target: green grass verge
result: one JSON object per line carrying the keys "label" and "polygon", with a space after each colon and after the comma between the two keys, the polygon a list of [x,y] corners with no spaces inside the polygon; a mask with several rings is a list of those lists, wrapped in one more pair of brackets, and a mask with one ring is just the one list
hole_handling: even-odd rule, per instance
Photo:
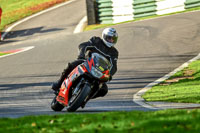
{"label": "green grass verge", "polygon": [[31,116],[14,119],[6,118],[0,118],[0,132],[5,133],[20,133],[24,132],[35,133],[73,133],[80,132],[87,133],[108,132],[112,132],[135,133],[133,132],[140,133],[167,133],[165,132],[172,133],[170,132],[177,133],[185,133],[189,132],[192,133],[196,133],[200,131],[200,110],[161,110],[163,111],[145,112],[138,111],[128,112],[109,112],[105,113],[85,114],[70,114],[51,116]]}
{"label": "green grass verge", "polygon": [[181,71],[178,72],[169,79],[160,84],[153,87],[142,96],[146,101],[161,101],[174,102],[193,103],[200,103],[200,60],[198,60],[193,62],[192,62],[189,66]]}
{"label": "green grass verge", "polygon": [[27,16],[29,16],[39,11],[43,10],[56,4],[59,3],[66,1],[68,0],[0,0],[0,5],[2,8],[3,12],[2,17],[2,21],[0,26],[0,30],[2,30],[7,26],[12,23],[17,21]]}
{"label": "green grass verge", "polygon": [[0,56],[2,56],[10,53],[1,53],[0,51]]}

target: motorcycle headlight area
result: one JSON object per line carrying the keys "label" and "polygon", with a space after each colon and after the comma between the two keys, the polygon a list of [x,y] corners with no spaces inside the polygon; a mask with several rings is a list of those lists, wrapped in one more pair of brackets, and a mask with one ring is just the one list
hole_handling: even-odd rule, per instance
{"label": "motorcycle headlight area", "polygon": [[94,77],[99,78],[101,78],[103,75],[103,73],[94,67],[91,68],[91,73]]}

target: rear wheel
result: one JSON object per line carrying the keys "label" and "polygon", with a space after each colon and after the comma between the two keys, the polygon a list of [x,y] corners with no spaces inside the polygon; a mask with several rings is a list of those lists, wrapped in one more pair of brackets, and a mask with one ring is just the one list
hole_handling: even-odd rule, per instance
{"label": "rear wheel", "polygon": [[80,86],[77,91],[72,92],[72,96],[69,101],[69,105],[68,105],[67,109],[69,112],[73,112],[77,110],[83,103],[87,96],[89,95],[91,88],[89,84],[90,83],[85,83],[82,87]]}
{"label": "rear wheel", "polygon": [[60,111],[65,107],[63,105],[59,103],[56,99],[57,96],[56,95],[52,101],[51,106],[52,110],[56,111]]}

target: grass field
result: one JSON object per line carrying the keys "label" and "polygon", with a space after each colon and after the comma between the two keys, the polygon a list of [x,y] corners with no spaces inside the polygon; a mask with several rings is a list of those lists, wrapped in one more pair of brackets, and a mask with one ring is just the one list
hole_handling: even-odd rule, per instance
{"label": "grass field", "polygon": [[56,4],[59,3],[66,1],[68,0],[0,0],[0,5],[3,11],[2,17],[2,21],[0,26],[0,30],[3,30],[6,26],[23,18],[39,11],[43,10]]}
{"label": "grass field", "polygon": [[78,132],[89,133],[95,133],[102,132],[107,133],[112,132],[117,133],[115,132],[130,133],[173,133],[199,133],[200,129],[200,110],[163,110],[161,111],[155,111],[145,112],[141,111],[127,112],[109,112],[105,113],[85,114],[70,114],[51,116],[31,116],[14,119],[4,118],[0,118],[0,132],[5,133],[21,133],[25,132],[34,133],[74,133]]}
{"label": "grass field", "polygon": [[155,86],[144,94],[143,97],[146,101],[161,101],[174,102],[193,103],[200,103],[200,60],[197,61],[193,62],[188,66],[188,67],[181,71],[177,73],[169,79],[160,84],[156,86]]}

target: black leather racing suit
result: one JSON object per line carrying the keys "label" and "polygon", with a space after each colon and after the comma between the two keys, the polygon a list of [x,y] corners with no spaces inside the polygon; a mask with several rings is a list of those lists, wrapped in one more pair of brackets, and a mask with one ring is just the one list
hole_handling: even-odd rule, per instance
{"label": "black leather racing suit", "polygon": [[[88,42],[84,42],[79,45],[79,52],[78,59],[68,64],[67,68],[65,69],[64,70],[59,80],[58,81],[59,87],[60,87],[62,83],[69,73],[78,65],[84,62],[85,58],[86,55],[85,55],[88,50],[90,50],[92,52],[97,52],[109,59],[111,64],[111,72],[110,70],[111,77],[115,74],[117,70],[117,66],[118,52],[116,48],[112,47],[110,47],[110,48],[106,46],[101,38],[93,36]],[[106,84],[103,84],[103,85],[100,89],[96,96],[94,98],[101,96],[105,96],[107,94],[108,90],[108,88]]]}
{"label": "black leather racing suit", "polygon": [[97,37],[93,37],[87,42],[81,43],[79,46],[79,52],[78,59],[85,59],[85,54],[87,50],[90,50],[92,52],[98,52],[106,57],[110,60],[112,66],[111,67],[111,72],[110,72],[112,76],[116,73],[117,69],[117,65],[118,53],[117,49],[114,47],[109,48],[109,47],[106,46],[101,38]]}

